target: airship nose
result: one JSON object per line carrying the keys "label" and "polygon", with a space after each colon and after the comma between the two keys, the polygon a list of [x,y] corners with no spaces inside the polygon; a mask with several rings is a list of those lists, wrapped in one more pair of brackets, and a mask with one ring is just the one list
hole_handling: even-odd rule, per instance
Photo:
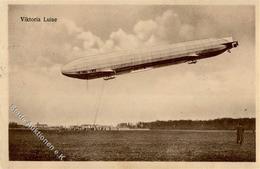
{"label": "airship nose", "polygon": [[71,72],[71,66],[68,64],[66,64],[62,66],[61,69],[61,73],[64,75],[68,75],[69,72]]}

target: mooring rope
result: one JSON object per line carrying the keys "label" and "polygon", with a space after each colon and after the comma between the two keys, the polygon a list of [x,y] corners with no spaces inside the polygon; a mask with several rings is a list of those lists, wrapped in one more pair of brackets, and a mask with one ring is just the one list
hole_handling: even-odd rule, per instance
{"label": "mooring rope", "polygon": [[101,88],[97,102],[95,110],[94,122],[93,125],[95,126],[96,125],[97,117],[98,114],[100,110],[102,98],[102,96],[104,92],[105,84],[104,80],[102,80],[102,82],[101,86],[102,84]]}

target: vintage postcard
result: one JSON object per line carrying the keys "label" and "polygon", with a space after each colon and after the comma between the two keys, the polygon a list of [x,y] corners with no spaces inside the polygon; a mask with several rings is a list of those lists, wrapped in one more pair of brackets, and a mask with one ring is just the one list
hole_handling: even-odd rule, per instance
{"label": "vintage postcard", "polygon": [[219,3],[206,1],[199,4],[192,1],[168,1],[140,2],[128,1],[102,2],[84,1],[75,3],[69,2],[19,2],[14,1],[2,3],[3,28],[1,32],[3,41],[0,66],[1,90],[1,103],[2,130],[1,147],[2,151],[0,168],[88,168],[213,168],[259,168],[257,150],[258,99],[259,65],[257,23],[258,1]]}

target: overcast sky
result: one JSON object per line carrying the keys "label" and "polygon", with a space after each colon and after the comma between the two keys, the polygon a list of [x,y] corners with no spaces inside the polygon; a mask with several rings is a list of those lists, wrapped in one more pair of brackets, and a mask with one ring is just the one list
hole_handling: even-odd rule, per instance
{"label": "overcast sky", "polygon": [[[64,6],[58,5],[48,6],[36,5],[32,6],[14,5],[9,7],[9,29],[10,103],[16,105],[21,112],[25,115],[27,120],[54,125],[59,124],[65,125],[93,123],[95,114],[98,109],[96,105],[100,100],[100,105],[97,120],[97,124],[116,124],[120,122],[131,122],[161,120],[196,119],[209,119],[227,117],[237,118],[244,117],[255,117],[255,11],[253,6],[147,6],[125,5],[120,6],[104,5],[84,5],[76,6],[68,5]],[[231,36],[239,42],[239,47],[216,57],[198,61],[197,64],[180,64],[148,71],[118,76],[115,80],[105,81],[101,79],[88,81],[88,89],[85,81],[71,78],[61,75],[60,66],[71,60],[97,52],[105,52],[114,50],[139,48],[148,46],[168,44],[185,41],[215,37],[217,38]],[[21,22],[21,16],[30,17],[57,17],[59,22],[53,23],[35,22],[29,23]],[[13,114],[9,113],[10,121],[19,121]],[[102,84],[104,87],[103,96],[99,99]]]}

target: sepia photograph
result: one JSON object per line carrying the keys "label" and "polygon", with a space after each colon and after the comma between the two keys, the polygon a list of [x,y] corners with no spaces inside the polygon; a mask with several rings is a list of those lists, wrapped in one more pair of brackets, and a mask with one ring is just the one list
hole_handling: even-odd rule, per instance
{"label": "sepia photograph", "polygon": [[256,5],[199,5],[147,4],[8,4],[8,11],[8,120],[8,161],[58,161],[105,162],[244,162],[256,163],[256,119],[257,115],[256,84]]}

